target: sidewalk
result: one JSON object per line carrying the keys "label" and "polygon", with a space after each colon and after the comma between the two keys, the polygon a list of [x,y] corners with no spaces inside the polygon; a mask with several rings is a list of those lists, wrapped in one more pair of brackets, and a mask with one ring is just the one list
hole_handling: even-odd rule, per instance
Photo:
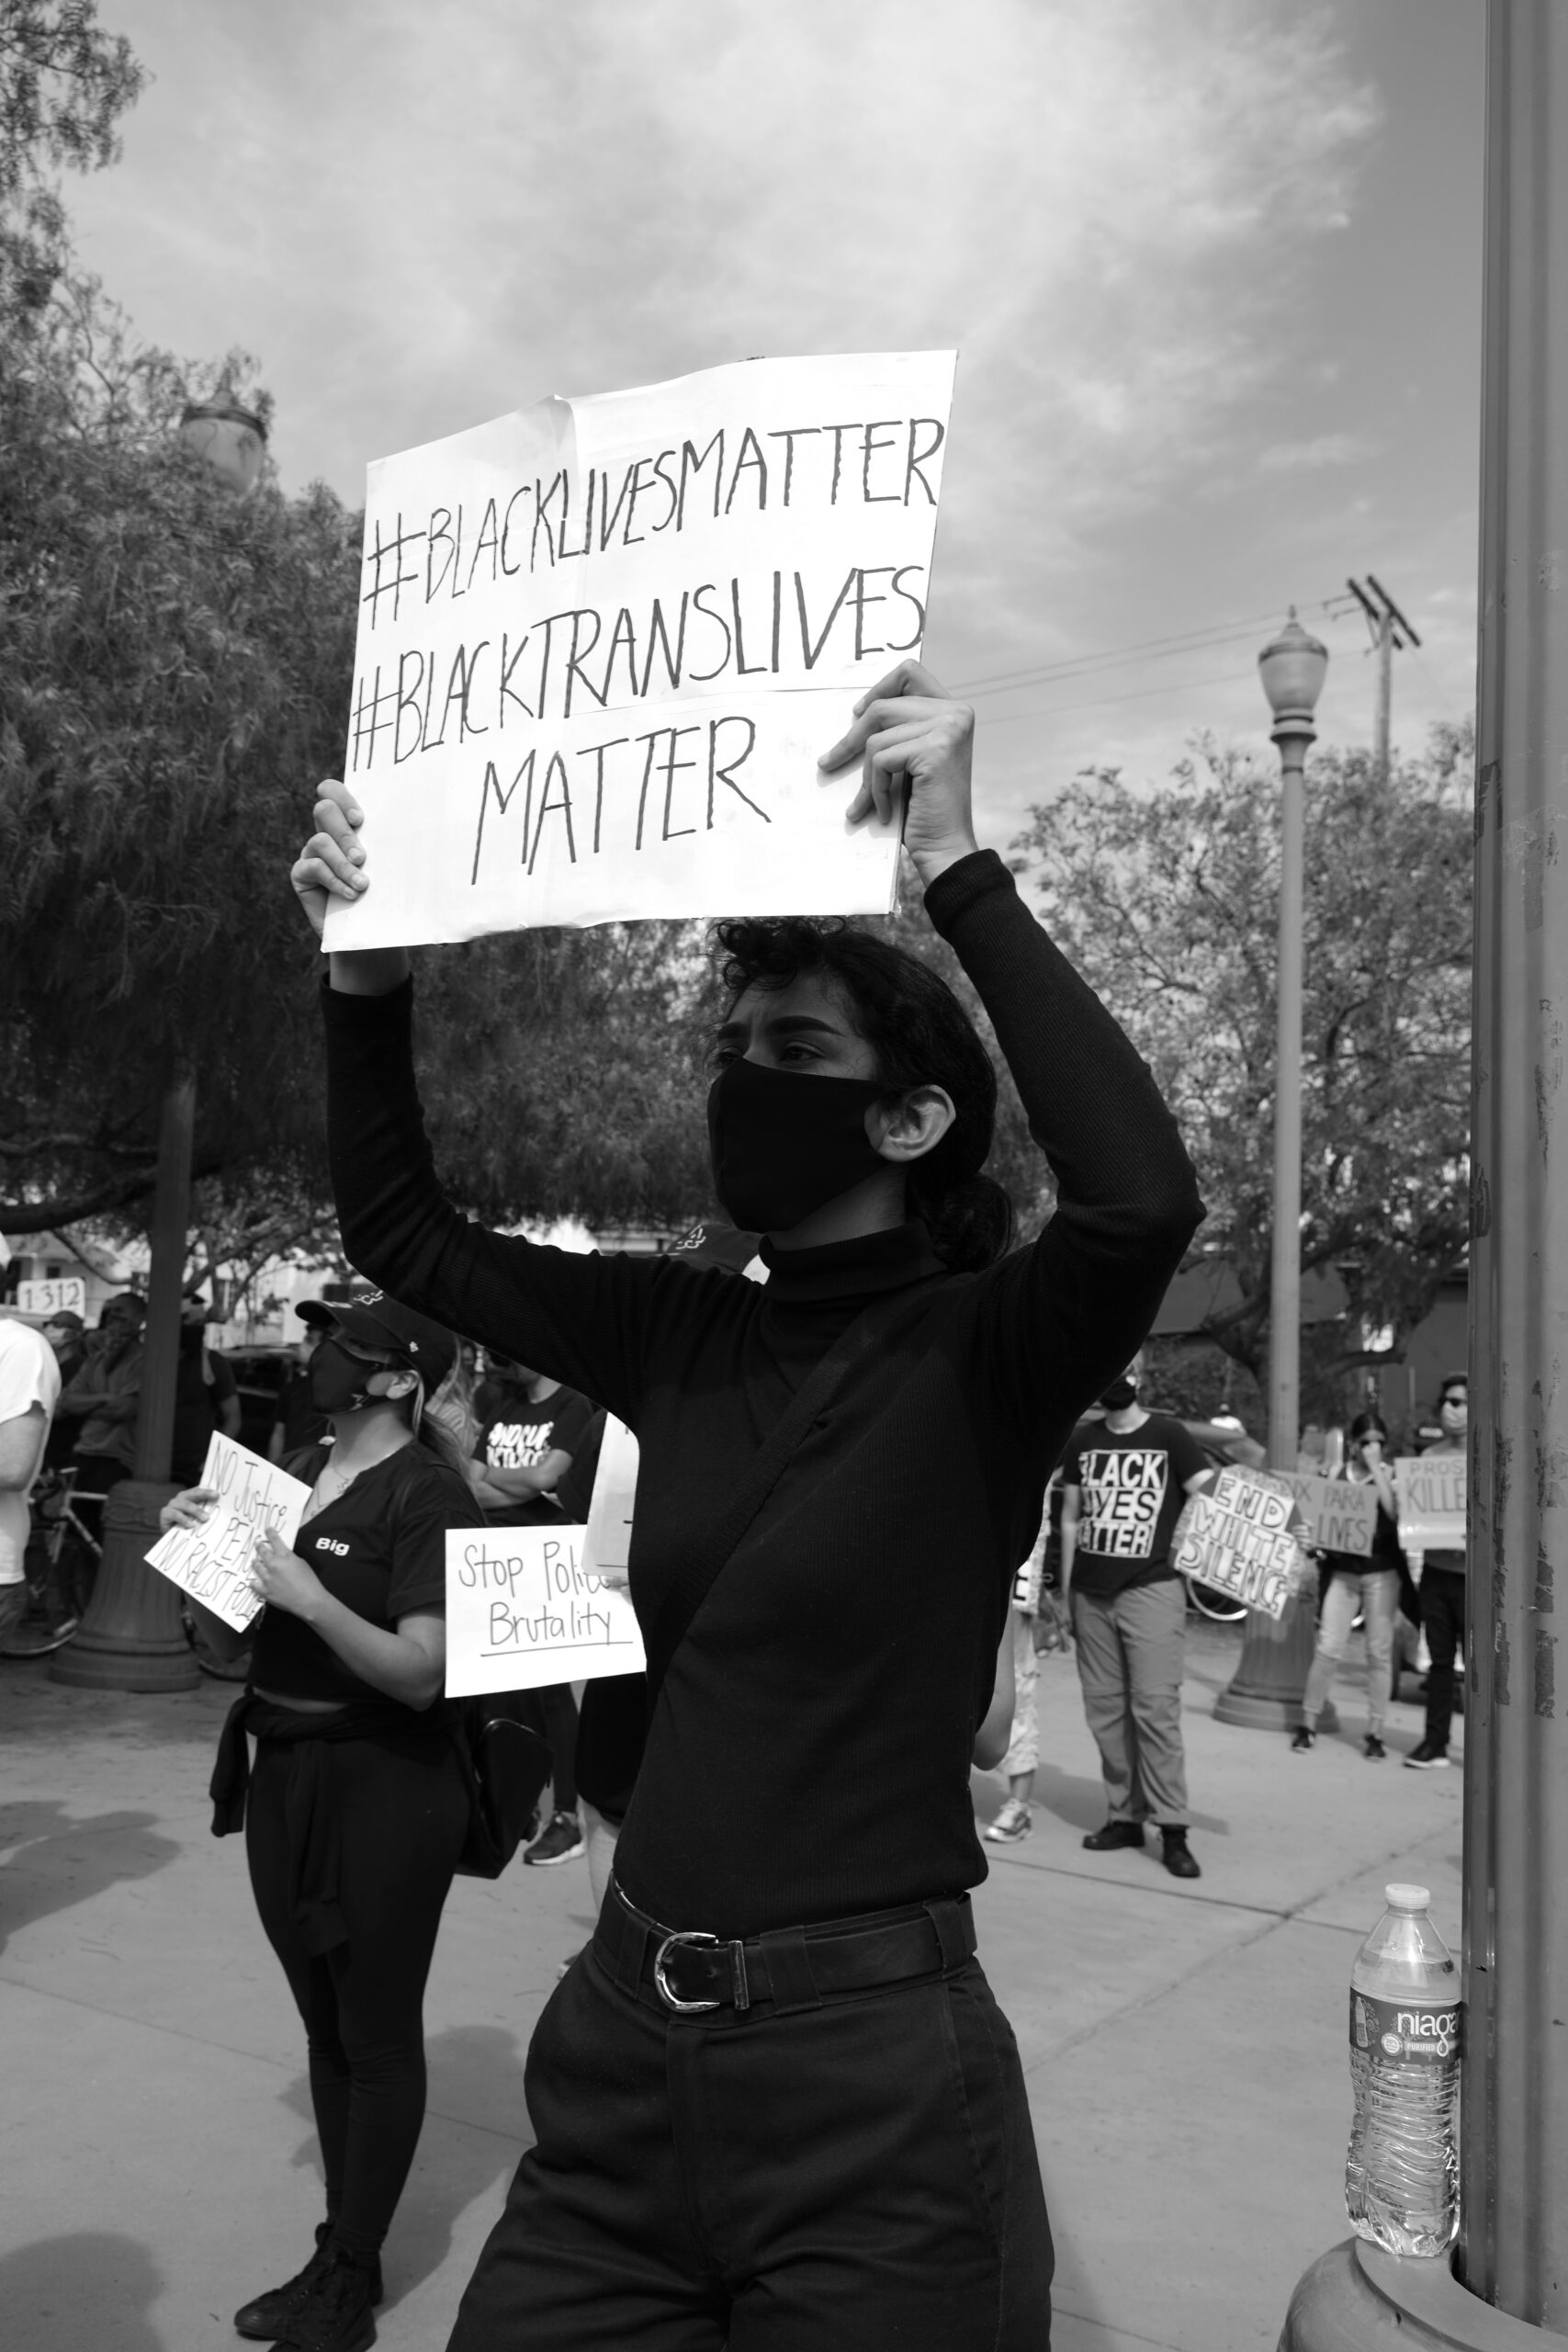
{"label": "sidewalk", "polygon": [[[1349,2100],[1345,2045],[1348,1969],[1393,1876],[1430,1885],[1440,1931],[1459,1945],[1461,1773],[1402,1770],[1421,1727],[1415,1706],[1393,1710],[1389,1761],[1363,1763],[1355,1658],[1336,1688],[1344,1730],[1299,1758],[1282,1738],[1216,1725],[1211,1712],[1240,1646],[1232,1630],[1198,1626],[1190,1644],[1186,1723],[1200,1882],[1178,1884],[1152,1852],[1088,1855],[1079,1839],[1103,1817],[1100,1786],[1070,1659],[1042,1659],[1042,1753],[1033,1837],[998,1850],[976,1902],[982,1956],[1021,2044],[1058,2251],[1056,2352],[1272,2352],[1296,2277],[1346,2231],[1340,2188]],[[231,2310],[301,2259],[321,2208],[299,2024],[252,1912],[240,1841],[212,1839],[205,1789],[229,1688],[149,1700],[51,1686],[41,1665],[0,1668],[6,1800],[0,1806],[0,2041],[7,2058],[0,2188],[0,2334],[10,2352],[185,2352],[233,2345]],[[426,2003],[431,2109],[389,2249],[378,2340],[392,2352],[441,2352],[457,2301],[526,2138],[521,2068],[530,2030],[562,1960],[592,1928],[586,1868],[580,1862],[454,1887]],[[989,1819],[1003,1793],[994,1776],[976,1776],[976,1810]]]}

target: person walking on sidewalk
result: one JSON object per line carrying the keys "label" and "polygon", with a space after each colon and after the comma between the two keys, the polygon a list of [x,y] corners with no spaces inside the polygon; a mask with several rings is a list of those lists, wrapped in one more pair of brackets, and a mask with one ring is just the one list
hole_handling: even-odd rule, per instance
{"label": "person walking on sidewalk", "polygon": [[1012,1671],[1013,1708],[1009,1743],[1000,1768],[1008,1781],[1008,1797],[983,1834],[988,1841],[1005,1844],[1020,1843],[1032,1831],[1032,1802],[1039,1753],[1037,1705],[1038,1664],[1036,1636],[1043,1553],[1049,1530],[1049,1494],[1045,1515],[1031,1557],[1018,1571],[1009,1612],[1009,1639]]}
{"label": "person walking on sidewalk", "polygon": [[1292,1739],[1292,1752],[1310,1752],[1315,1743],[1317,1723],[1338,1663],[1343,1659],[1358,1611],[1364,1617],[1368,1661],[1367,1725],[1362,1752],[1369,1760],[1383,1760],[1387,1752],[1382,1736],[1391,1686],[1394,1617],[1399,1602],[1401,1553],[1397,1534],[1397,1503],[1393,1479],[1386,1464],[1387,1429],[1377,1415],[1364,1412],[1352,1421],[1348,1435],[1347,1480],[1372,1487],[1378,1499],[1372,1549],[1370,1557],[1331,1551],[1325,1556],[1330,1577],[1322,1600],[1314,1653],[1303,1700],[1302,1721]]}
{"label": "person walking on sidewalk", "polygon": [[[312,1487],[293,1552],[270,1534],[258,1548],[255,1575],[266,1606],[245,1634],[202,1611],[210,1638],[235,1650],[254,1634],[250,1685],[226,1719],[212,1783],[215,1835],[243,1829],[255,1905],[305,2025],[310,2088],[325,2177],[326,2211],[311,2257],[295,2276],[241,2307],[233,2321],[240,2335],[306,2352],[361,2352],[376,2339],[373,2308],[381,2299],[380,2251],[418,2144],[426,2103],[422,2000],[443,1910],[469,1824],[470,1792],[444,1707],[446,1530],[484,1525],[459,1459],[421,1428],[423,1403],[448,1371],[456,1349],[451,1334],[378,1293],[349,1302],[306,1302],[298,1311],[322,1332],[310,1366],[313,1401],[330,1424],[333,1442],[289,1458],[285,1466]],[[181,1492],[160,1514],[164,1526],[197,1524],[216,1498],[199,1487]]]}
{"label": "person walking on sidewalk", "polygon": [[[594,1415],[592,1402],[543,1373],[496,1356],[490,1358],[493,1384],[486,1393],[486,1408],[473,1442],[470,1476],[488,1521],[498,1526],[535,1526],[564,1523],[556,1493]],[[526,1864],[547,1866],[576,1859],[586,1850],[575,1766],[580,1715],[570,1684],[543,1687],[532,1694],[552,1757],[552,1812],[523,1857]]]}
{"label": "person walking on sidewalk", "polygon": [[1138,1402],[1142,1356],[1101,1392],[1104,1417],[1099,1426],[1077,1431],[1063,1461],[1062,1574],[1069,1596],[1085,1714],[1100,1751],[1108,1803],[1107,1822],[1081,1842],[1091,1852],[1144,1846],[1145,1821],[1159,1826],[1164,1865],[1175,1877],[1197,1878],[1201,1871],[1188,1844],[1188,1806],[1180,1707],[1185,1637],[1185,1589],[1169,1558],[1172,1535],[1185,1498],[1213,1475],[1195,1438],[1177,1418],[1145,1409]]}
{"label": "person walking on sidewalk", "polygon": [[[1190,1165],[1145,1065],[1021,901],[1005,863],[975,844],[969,797],[974,716],[908,661],[863,697],[824,768],[856,767],[859,790],[823,793],[824,827],[902,814],[927,907],[983,1001],[1058,1187],[1055,1216],[1031,1248],[1010,1252],[1007,1196],[982,1174],[995,1123],[996,1072],[969,1016],[930,965],[859,929],[798,919],[727,922],[708,1115],[716,1197],[739,1227],[761,1231],[766,1285],[628,1255],[578,1255],[483,1230],[442,1194],[423,1125],[412,1050],[412,987],[401,949],[333,954],[325,989],[333,1182],[348,1258],[423,1308],[596,1397],[637,1434],[641,1452],[629,1573],[654,1694],[647,1744],[593,1941],[558,1984],[534,2032],[526,2089],[535,2138],[459,2308],[451,2352],[601,2352],[607,2345],[791,2352],[829,2343],[931,2352],[1035,2352],[1049,2340],[1052,2249],[1018,2048],[976,1962],[969,1889],[986,1874],[969,1793],[969,1754],[990,1695],[1012,1578],[1039,1529],[1045,1480],[1077,1416],[1136,1346],[1202,1214]],[[351,795],[325,786],[293,883],[319,933],[329,899],[373,891]]]}
{"label": "person walking on sidewalk", "polygon": [[[1466,1555],[1463,1549],[1437,1549],[1425,1553],[1419,1589],[1421,1621],[1430,1661],[1427,1685],[1425,1728],[1422,1741],[1404,1758],[1406,1769],[1428,1770],[1447,1768],[1455,1690],[1455,1661],[1463,1655],[1466,1615]],[[1465,1451],[1468,1433],[1468,1374],[1457,1372],[1445,1376],[1439,1392],[1438,1414],[1440,1433],[1421,1445],[1421,1453]]]}

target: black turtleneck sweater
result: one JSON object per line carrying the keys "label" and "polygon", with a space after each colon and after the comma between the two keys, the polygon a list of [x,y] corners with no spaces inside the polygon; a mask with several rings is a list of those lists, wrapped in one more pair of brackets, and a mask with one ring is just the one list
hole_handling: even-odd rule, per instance
{"label": "black turtleneck sweater", "polygon": [[980,992],[1058,1188],[1057,1211],[1036,1243],[979,1273],[946,1273],[919,1224],[815,1250],[773,1251],[766,1286],[665,1261],[574,1255],[474,1227],[442,1196],[424,1136],[411,1051],[412,987],[375,999],[325,991],[333,1186],[348,1259],[410,1306],[604,1402],[638,1434],[642,1453],[630,1571],[633,1603],[649,1625],[674,1572],[811,1366],[871,1299],[903,1291],[911,1309],[896,1340],[860,1357],[703,1603],[661,1688],[615,1868],[629,1898],[670,1927],[739,1936],[954,1894],[986,1875],[968,1797],[969,1749],[988,1700],[1011,1577],[1036,1538],[1046,1479],[1082,1409],[1134,1354],[1202,1212],[1188,1159],[1145,1065],[1033,920],[996,855],[976,852],[937,879],[925,903]]}

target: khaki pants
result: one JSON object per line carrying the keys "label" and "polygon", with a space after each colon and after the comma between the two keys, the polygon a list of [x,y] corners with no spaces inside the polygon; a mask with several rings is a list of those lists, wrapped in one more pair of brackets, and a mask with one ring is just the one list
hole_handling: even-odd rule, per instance
{"label": "khaki pants", "polygon": [[1171,1577],[1106,1598],[1073,1589],[1072,1600],[1077,1663],[1087,1721],[1100,1748],[1111,1820],[1186,1826],[1189,1817],[1180,1722],[1180,1701],[1185,1627],[1185,1590],[1179,1577]]}

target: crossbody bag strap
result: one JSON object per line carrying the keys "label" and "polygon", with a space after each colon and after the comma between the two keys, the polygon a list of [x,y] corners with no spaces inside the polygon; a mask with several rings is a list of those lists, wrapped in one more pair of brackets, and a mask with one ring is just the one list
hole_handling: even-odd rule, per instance
{"label": "crossbody bag strap", "polygon": [[865,1309],[846,1329],[809,1374],[761,1446],[704,1541],[694,1546],[668,1589],[645,1636],[650,1709],[673,1657],[707,1594],[764,1506],[802,1441],[835,1395],[847,1373],[874,1342],[886,1336],[893,1320],[885,1307]]}

